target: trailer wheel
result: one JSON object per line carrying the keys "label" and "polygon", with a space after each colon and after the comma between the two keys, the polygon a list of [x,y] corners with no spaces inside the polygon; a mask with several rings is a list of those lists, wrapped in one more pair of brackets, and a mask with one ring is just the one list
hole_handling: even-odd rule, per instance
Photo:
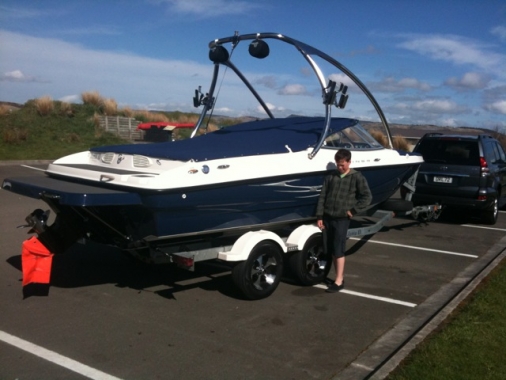
{"label": "trailer wheel", "polygon": [[252,250],[247,260],[239,263],[232,269],[232,278],[237,287],[240,289],[246,298],[253,300],[265,298],[272,294],[279,284],[283,270],[283,257],[280,249],[275,243],[263,241],[257,244]]}
{"label": "trailer wheel", "polygon": [[305,285],[314,285],[323,282],[329,273],[332,264],[332,260],[324,251],[323,247],[322,234],[313,234],[306,242],[302,250],[295,253],[289,259],[290,268],[299,282]]}

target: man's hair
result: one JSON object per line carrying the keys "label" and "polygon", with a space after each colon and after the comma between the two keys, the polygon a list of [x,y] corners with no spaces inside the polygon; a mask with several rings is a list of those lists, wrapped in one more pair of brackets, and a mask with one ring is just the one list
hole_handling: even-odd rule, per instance
{"label": "man's hair", "polygon": [[344,159],[346,161],[350,161],[351,159],[351,153],[349,150],[345,149],[339,149],[336,153],[334,158],[336,162]]}

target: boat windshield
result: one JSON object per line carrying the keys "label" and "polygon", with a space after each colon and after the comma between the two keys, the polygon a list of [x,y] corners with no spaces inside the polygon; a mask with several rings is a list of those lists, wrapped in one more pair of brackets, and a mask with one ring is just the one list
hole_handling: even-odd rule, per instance
{"label": "boat windshield", "polygon": [[324,143],[324,148],[343,148],[357,150],[379,149],[383,148],[381,144],[374,139],[363,127],[359,122],[353,126],[334,133],[330,132]]}

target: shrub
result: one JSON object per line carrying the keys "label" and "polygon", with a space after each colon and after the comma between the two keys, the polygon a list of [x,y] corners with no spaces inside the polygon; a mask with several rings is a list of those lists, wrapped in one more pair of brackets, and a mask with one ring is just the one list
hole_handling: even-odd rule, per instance
{"label": "shrub", "polygon": [[117,114],[118,112],[117,105],[116,101],[113,99],[103,99],[102,104],[103,113],[108,116],[118,115]]}
{"label": "shrub", "polygon": [[70,116],[74,116],[74,112],[70,103],[66,102],[61,102],[60,105],[60,115],[72,117]]}
{"label": "shrub", "polygon": [[40,98],[35,99],[35,106],[37,111],[40,116],[45,116],[49,114],[53,111],[54,107],[54,103],[51,97],[47,95]]}
{"label": "shrub", "polygon": [[393,141],[393,147],[396,149],[406,151],[411,151],[411,147],[407,140],[402,136],[397,135],[399,136],[394,136]]}
{"label": "shrub", "polygon": [[83,92],[81,95],[82,100],[83,104],[88,104],[93,105],[99,107],[102,103],[102,98],[98,91],[93,91],[91,92]]}
{"label": "shrub", "polygon": [[140,110],[142,111],[136,111],[135,110],[134,115],[136,119],[145,122],[168,122],[170,121],[168,117],[165,114],[161,113],[156,113],[145,110]]}
{"label": "shrub", "polygon": [[383,146],[386,147],[388,147],[388,141],[386,136],[381,132],[377,130],[371,130],[370,132],[371,136]]}
{"label": "shrub", "polygon": [[199,115],[189,114],[181,114],[178,119],[180,123],[191,123],[196,124],[199,118]]}
{"label": "shrub", "polygon": [[2,116],[7,115],[11,113],[11,107],[7,106],[9,105],[2,104],[1,106],[0,104],[0,116]]}
{"label": "shrub", "polygon": [[135,112],[129,107],[125,107],[119,112],[122,113],[125,117],[129,117],[131,118],[135,116]]}

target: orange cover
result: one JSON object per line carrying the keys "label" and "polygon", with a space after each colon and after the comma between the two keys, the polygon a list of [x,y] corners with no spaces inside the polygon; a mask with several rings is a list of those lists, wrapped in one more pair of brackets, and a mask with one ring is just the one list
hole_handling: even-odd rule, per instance
{"label": "orange cover", "polygon": [[53,254],[41,243],[37,237],[34,236],[29,239],[25,240],[22,245],[22,263],[23,279],[22,284],[24,286],[30,283],[36,283],[49,284],[50,278]]}

